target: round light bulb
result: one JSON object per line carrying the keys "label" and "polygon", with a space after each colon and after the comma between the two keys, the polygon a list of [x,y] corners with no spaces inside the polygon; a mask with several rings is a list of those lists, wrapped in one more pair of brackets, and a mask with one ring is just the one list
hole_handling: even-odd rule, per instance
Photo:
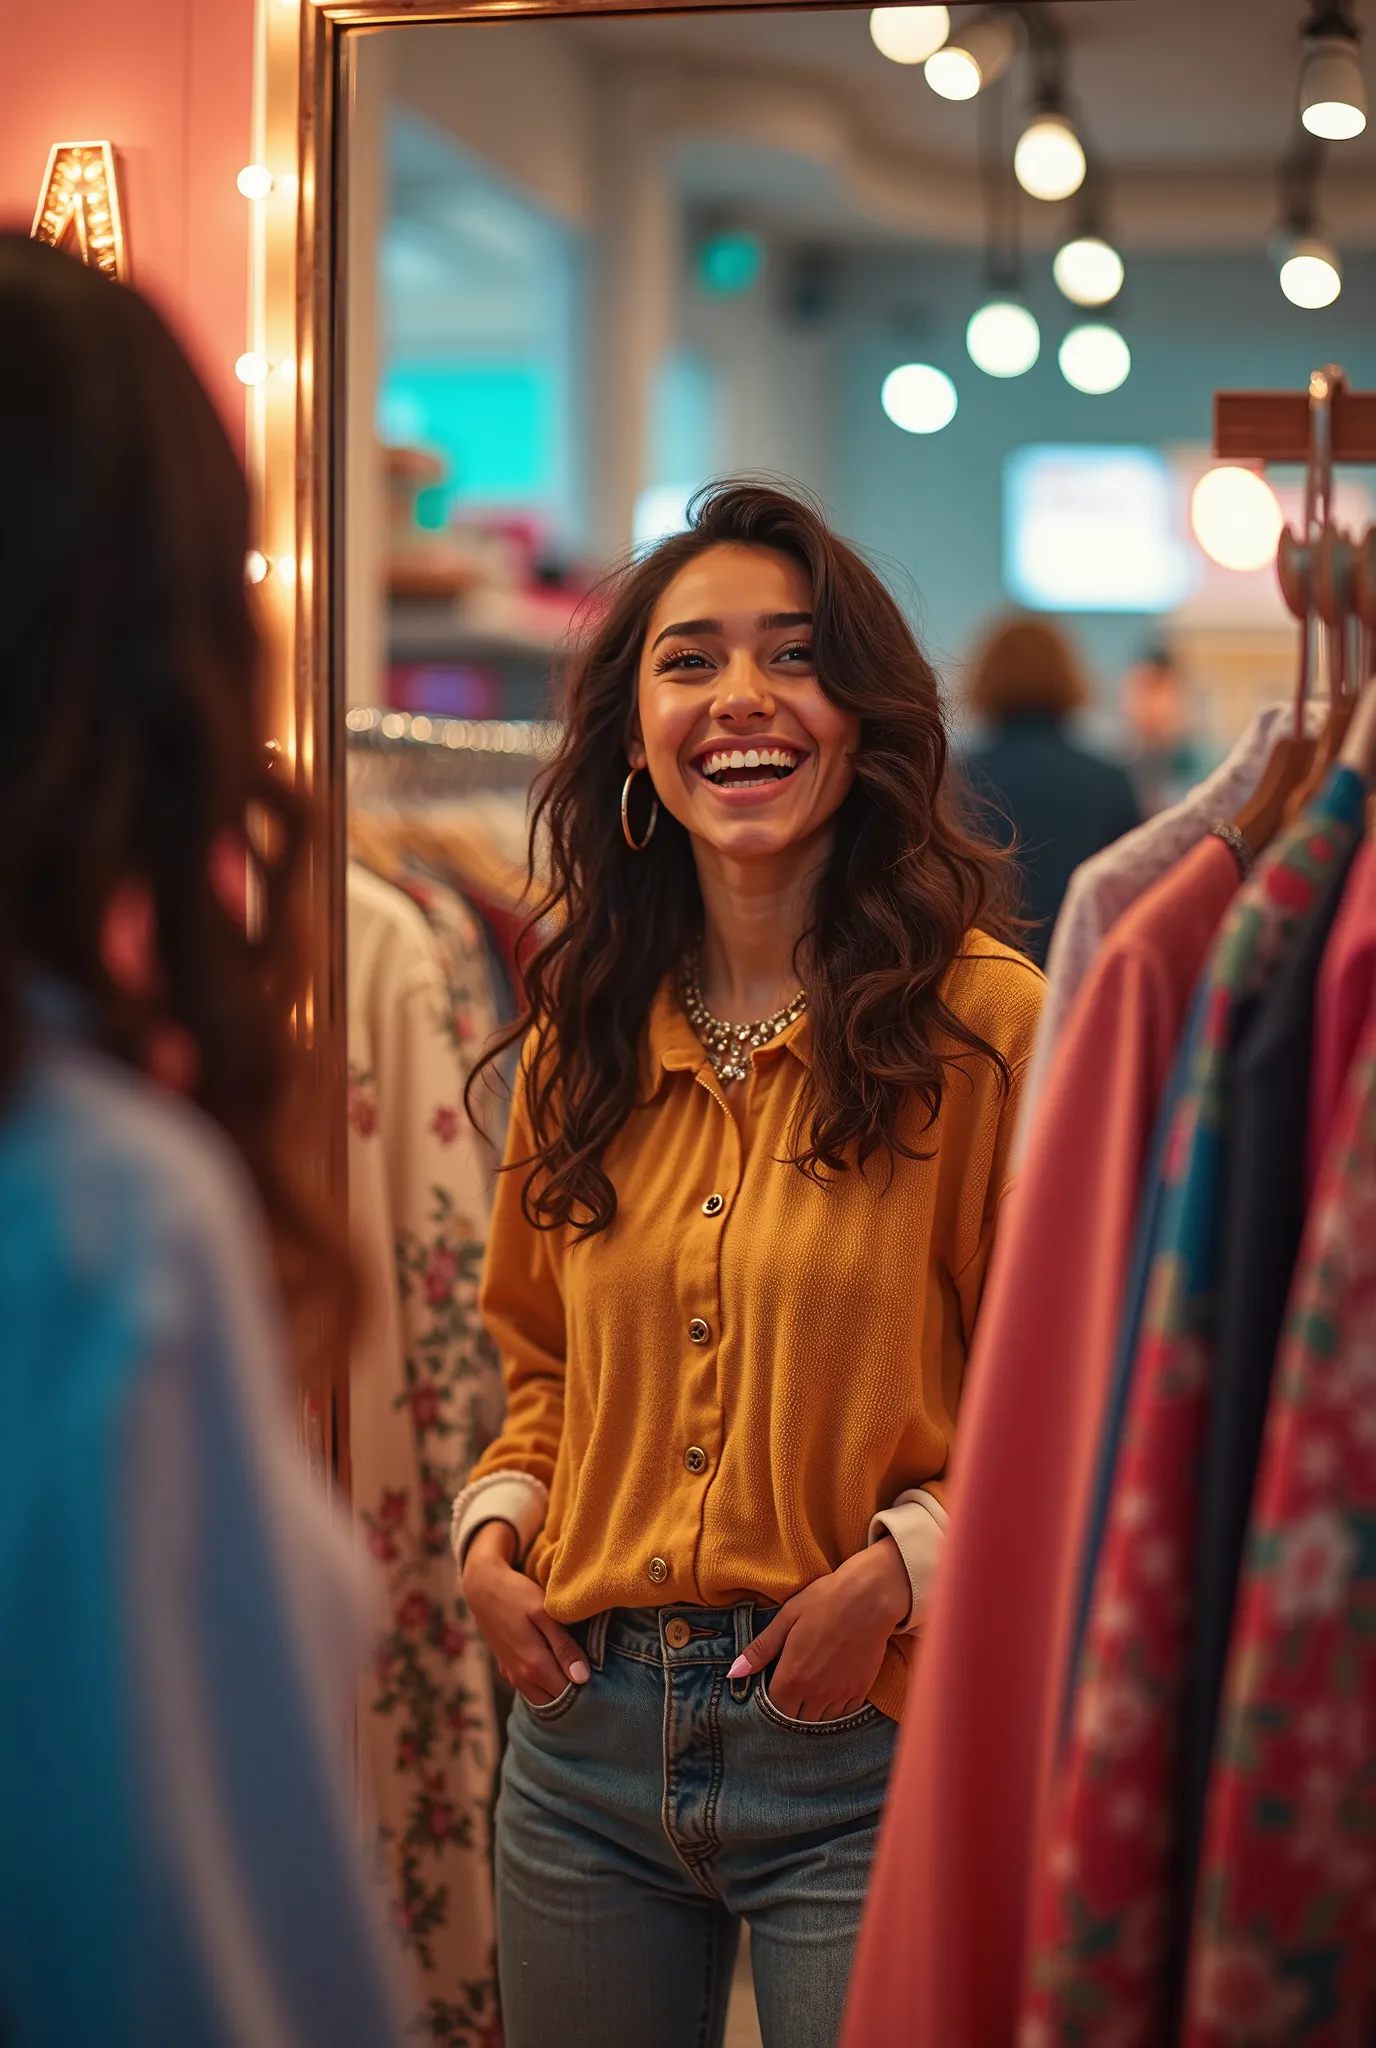
{"label": "round light bulb", "polygon": [[955,417],[958,401],[955,385],[946,374],[931,365],[908,363],[896,367],[885,377],[881,390],[881,404],[887,417],[906,433],[929,434],[942,430]]}
{"label": "round light bulb", "polygon": [[234,367],[236,377],[244,384],[251,387],[261,385],[269,375],[271,366],[267,357],[259,351],[251,350],[244,353],[237,359]]}
{"label": "round light bulb", "polygon": [[1082,236],[1065,243],[1058,252],[1053,262],[1053,276],[1059,289],[1065,297],[1077,305],[1098,306],[1110,302],[1122,288],[1125,273],[1122,257],[1111,244],[1097,236]]}
{"label": "round light bulb", "polygon": [[270,566],[266,557],[258,549],[250,549],[245,556],[245,573],[247,581],[254,585],[262,583],[268,575]]}
{"label": "round light bulb", "polygon": [[968,23],[960,32],[958,38],[936,52],[927,60],[924,75],[930,88],[944,99],[959,101],[973,98],[1005,70],[1015,54],[1016,40],[1013,28],[1006,18],[996,15]]}
{"label": "round light bulb", "polygon": [[1354,41],[1350,36],[1317,37],[1308,43],[1301,78],[1300,100],[1302,125],[1310,132],[1330,142],[1348,140],[1362,134],[1367,124],[1365,86]]}
{"label": "round light bulb", "polygon": [[254,163],[245,166],[238,174],[236,182],[239,192],[248,199],[256,200],[265,198],[273,189],[274,181],[272,173],[263,165]]}
{"label": "round light bulb", "polygon": [[1084,150],[1070,123],[1061,115],[1042,115],[1031,122],[1019,139],[1014,154],[1014,168],[1019,183],[1029,196],[1046,201],[1058,201],[1071,196],[1082,184],[1087,171]]}
{"label": "round light bulb", "polygon": [[870,35],[877,49],[893,62],[905,65],[924,64],[945,42],[950,31],[949,11],[945,5],[899,5],[878,7],[872,10],[870,17]]}
{"label": "round light bulb", "polygon": [[970,357],[981,371],[993,377],[1012,378],[1024,374],[1036,363],[1040,350],[1040,333],[1037,321],[1029,310],[1016,302],[995,300],[986,304],[973,315],[967,326],[966,341]]}
{"label": "round light bulb", "polygon": [[1063,376],[1072,387],[1088,395],[1103,395],[1118,389],[1125,381],[1131,369],[1131,355],[1127,344],[1117,330],[1107,325],[1088,323],[1073,328],[1063,339],[1058,352],[1058,360]]}
{"label": "round light bulb", "polygon": [[1273,490],[1263,477],[1243,467],[1223,466],[1208,471],[1196,486],[1191,498],[1191,525],[1203,552],[1222,567],[1239,572],[1257,571],[1273,564],[1283,525],[1283,514]]}
{"label": "round light bulb", "polygon": [[1298,307],[1314,310],[1328,306],[1338,298],[1342,288],[1341,265],[1335,252],[1323,242],[1306,239],[1297,243],[1280,269],[1280,284],[1285,297]]}
{"label": "round light bulb", "polygon": [[978,95],[983,81],[979,66],[966,50],[949,47],[941,49],[926,61],[924,75],[928,85],[939,97],[956,102],[970,100]]}

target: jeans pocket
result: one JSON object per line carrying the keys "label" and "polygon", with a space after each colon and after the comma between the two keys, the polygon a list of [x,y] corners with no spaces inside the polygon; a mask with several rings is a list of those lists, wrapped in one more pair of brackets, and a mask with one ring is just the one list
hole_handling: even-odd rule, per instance
{"label": "jeans pocket", "polygon": [[769,1697],[766,1679],[761,1677],[755,1689],[756,1705],[765,1719],[782,1728],[807,1735],[821,1735],[848,1732],[868,1725],[879,1717],[879,1710],[870,1701],[854,1713],[828,1720],[804,1721],[787,1715],[777,1708]]}
{"label": "jeans pocket", "polygon": [[569,1679],[562,1691],[546,1704],[536,1704],[518,1692],[517,1697],[530,1716],[539,1723],[548,1724],[563,1718],[580,1692],[586,1689],[586,1685],[582,1686]]}

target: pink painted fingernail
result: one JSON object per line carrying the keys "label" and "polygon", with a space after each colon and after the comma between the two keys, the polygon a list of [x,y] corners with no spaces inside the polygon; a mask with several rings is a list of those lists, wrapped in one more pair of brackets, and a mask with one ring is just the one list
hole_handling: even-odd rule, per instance
{"label": "pink painted fingernail", "polygon": [[727,1674],[729,1682],[745,1678],[752,1675],[752,1667],[747,1656],[743,1652],[731,1666]]}
{"label": "pink painted fingernail", "polygon": [[569,1676],[574,1683],[581,1685],[585,1684],[589,1681],[591,1674],[589,1666],[581,1660],[576,1660],[569,1666]]}

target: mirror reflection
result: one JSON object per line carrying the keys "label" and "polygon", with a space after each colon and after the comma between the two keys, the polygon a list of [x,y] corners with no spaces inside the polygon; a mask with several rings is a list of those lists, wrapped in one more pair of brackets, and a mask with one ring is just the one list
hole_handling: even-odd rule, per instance
{"label": "mirror reflection", "polygon": [[[1360,946],[1372,626],[1374,448],[1324,466],[1346,396],[1320,365],[1370,385],[1376,231],[1355,16],[1290,0],[1084,2],[412,24],[351,40],[338,438],[342,610],[335,665],[348,751],[349,1214],[368,1289],[349,1367],[354,1509],[388,1583],[388,1634],[358,1698],[358,1748],[420,2035],[442,2042],[561,2048],[1286,2038],[1304,1915],[1249,1836],[1227,1714],[1282,1712],[1254,1529],[1276,1545],[1336,1497],[1300,1501],[1272,1379],[1291,1284],[1323,1294],[1306,1219],[1362,1025],[1337,1023],[1334,921]],[[1311,461],[1212,447],[1216,391],[1289,390],[1309,409]],[[1228,2032],[1242,1935],[1269,2019]],[[1360,1942],[1339,1935],[1331,1968],[1345,2010]],[[1328,1073],[1328,1123],[1307,1125],[1310,1070]],[[1290,1796],[1283,1758],[1262,1759],[1257,1795]]]}

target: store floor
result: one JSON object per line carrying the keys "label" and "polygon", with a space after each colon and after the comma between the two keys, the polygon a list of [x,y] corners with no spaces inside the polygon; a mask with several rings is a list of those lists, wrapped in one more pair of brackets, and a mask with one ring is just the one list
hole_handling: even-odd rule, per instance
{"label": "store floor", "polygon": [[749,1959],[748,1930],[743,1928],[725,2035],[724,2048],[761,2048],[761,2039],[754,1999]]}

